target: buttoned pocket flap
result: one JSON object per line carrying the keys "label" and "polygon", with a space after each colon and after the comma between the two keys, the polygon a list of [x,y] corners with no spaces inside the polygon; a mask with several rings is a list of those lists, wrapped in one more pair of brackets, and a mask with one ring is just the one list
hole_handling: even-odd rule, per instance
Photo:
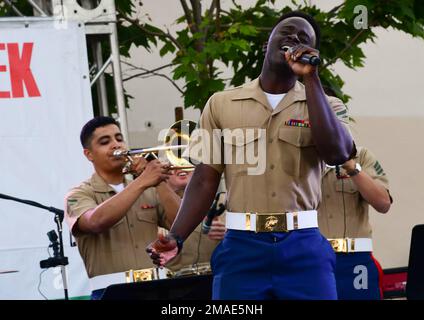
{"label": "buttoned pocket flap", "polygon": [[310,128],[294,127],[284,127],[279,129],[279,139],[284,141],[297,147],[304,147],[311,146],[315,145],[315,144],[312,137],[311,130]]}
{"label": "buttoned pocket flap", "polygon": [[141,221],[152,223],[157,223],[158,219],[157,215],[157,211],[156,208],[149,208],[147,209],[141,209],[137,211],[137,219]]}
{"label": "buttoned pocket flap", "polygon": [[352,193],[352,194],[358,192],[358,189],[355,183],[352,182],[350,178],[345,178],[347,179],[338,179],[335,183],[335,188],[337,192]]}

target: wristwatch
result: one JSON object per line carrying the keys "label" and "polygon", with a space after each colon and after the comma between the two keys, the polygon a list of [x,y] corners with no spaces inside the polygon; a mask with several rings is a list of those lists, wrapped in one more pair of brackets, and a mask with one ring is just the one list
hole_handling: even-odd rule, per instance
{"label": "wristwatch", "polygon": [[176,242],[178,250],[177,253],[178,254],[180,253],[183,247],[184,240],[180,237],[176,235],[172,234],[167,235],[171,237],[176,241]]}
{"label": "wristwatch", "polygon": [[352,171],[348,171],[347,174],[351,177],[355,176],[356,175],[362,171],[361,165],[358,162],[357,164],[356,162],[355,167]]}

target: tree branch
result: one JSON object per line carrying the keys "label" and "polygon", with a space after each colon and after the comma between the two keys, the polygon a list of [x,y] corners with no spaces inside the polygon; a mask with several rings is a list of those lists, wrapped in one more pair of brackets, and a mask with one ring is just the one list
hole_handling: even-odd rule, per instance
{"label": "tree branch", "polygon": [[220,0],[215,0],[214,3],[216,3],[216,27],[217,33],[219,33],[221,28],[221,19],[220,21],[221,9]]}
{"label": "tree branch", "polygon": [[[207,10],[207,14],[210,18],[211,17],[213,12],[215,9],[217,2],[217,0],[212,0],[211,4],[208,11]],[[218,1],[219,3],[219,0]]]}
{"label": "tree branch", "polygon": [[190,30],[193,34],[197,32],[198,31],[196,27],[197,27],[193,21],[193,20],[190,9],[187,4],[186,1],[187,0],[180,0],[184,13],[184,15],[188,24]]}
{"label": "tree branch", "polygon": [[[190,27],[192,34],[199,33],[203,33],[202,38],[200,39],[195,40],[194,45],[196,51],[198,52],[202,52],[204,48],[204,44],[207,36],[207,27],[204,31],[200,27],[202,20],[201,4],[201,0],[190,0],[190,1],[192,8],[192,13],[194,21]],[[184,6],[188,8],[186,3],[185,0],[180,0],[184,9]]]}
{"label": "tree branch", "polygon": [[329,11],[328,12],[327,14],[332,16],[336,14],[339,9],[345,5],[344,1],[343,3],[339,5],[334,7],[334,8]]}
{"label": "tree branch", "polygon": [[365,30],[366,29],[361,29],[352,39],[351,41],[347,43],[345,47],[331,60],[321,67],[323,68],[327,68],[328,66],[333,64],[347,51],[354,43]]}
{"label": "tree branch", "polygon": [[201,4],[200,0],[190,0],[192,6],[193,12],[194,21],[197,28],[199,30],[200,27],[202,14],[201,9]]}
{"label": "tree branch", "polygon": [[185,51],[184,49],[174,36],[173,37],[170,33],[166,33],[162,31],[158,32],[154,32],[150,31],[144,27],[141,23],[139,19],[133,19],[126,15],[123,11],[118,8],[117,9],[117,10],[122,18],[128,22],[136,26],[145,33],[152,36],[163,37],[167,38],[168,39],[178,47],[180,51]]}
{"label": "tree branch", "polygon": [[241,7],[241,6],[236,3],[236,0],[232,0],[233,5],[238,9],[242,8]]}
{"label": "tree branch", "polygon": [[[121,59],[121,63],[125,64],[133,68],[132,70],[146,70],[142,67],[139,67],[132,64],[126,61],[122,60]],[[165,65],[164,65],[151,70],[150,71],[152,72],[161,70],[165,68],[173,66],[175,64],[170,63]]]}
{"label": "tree branch", "polygon": [[168,76],[167,75],[155,72],[153,70],[149,70],[141,67],[139,67],[140,70],[144,70],[144,72],[133,75],[127,78],[123,79],[123,82],[125,82],[138,77],[142,79],[148,78],[152,76],[157,76],[162,77],[166,79],[182,94],[184,94],[184,92],[175,82],[175,81]]}

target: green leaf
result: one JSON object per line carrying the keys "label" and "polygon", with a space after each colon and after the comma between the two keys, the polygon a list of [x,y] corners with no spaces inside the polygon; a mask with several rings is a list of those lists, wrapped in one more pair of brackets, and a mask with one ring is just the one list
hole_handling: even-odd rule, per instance
{"label": "green leaf", "polygon": [[160,53],[159,51],[161,57],[162,57],[168,53],[172,53],[175,52],[176,49],[173,43],[169,42],[166,42],[164,46],[161,48]]}

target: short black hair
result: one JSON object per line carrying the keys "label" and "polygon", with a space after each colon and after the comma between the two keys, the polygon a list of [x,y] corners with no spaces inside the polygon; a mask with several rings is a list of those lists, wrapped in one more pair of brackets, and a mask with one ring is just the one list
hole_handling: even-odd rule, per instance
{"label": "short black hair", "polygon": [[316,39],[315,46],[316,49],[319,49],[320,45],[320,40],[321,34],[319,25],[317,23],[313,17],[313,16],[301,11],[292,11],[282,15],[274,26],[272,30],[282,21],[288,18],[294,17],[298,17],[303,18],[309,22],[314,30]]}
{"label": "short black hair", "polygon": [[111,117],[101,116],[99,116],[92,119],[85,124],[82,129],[80,135],[80,140],[83,147],[84,148],[89,148],[94,131],[98,128],[113,124],[119,127],[119,123],[114,119]]}

